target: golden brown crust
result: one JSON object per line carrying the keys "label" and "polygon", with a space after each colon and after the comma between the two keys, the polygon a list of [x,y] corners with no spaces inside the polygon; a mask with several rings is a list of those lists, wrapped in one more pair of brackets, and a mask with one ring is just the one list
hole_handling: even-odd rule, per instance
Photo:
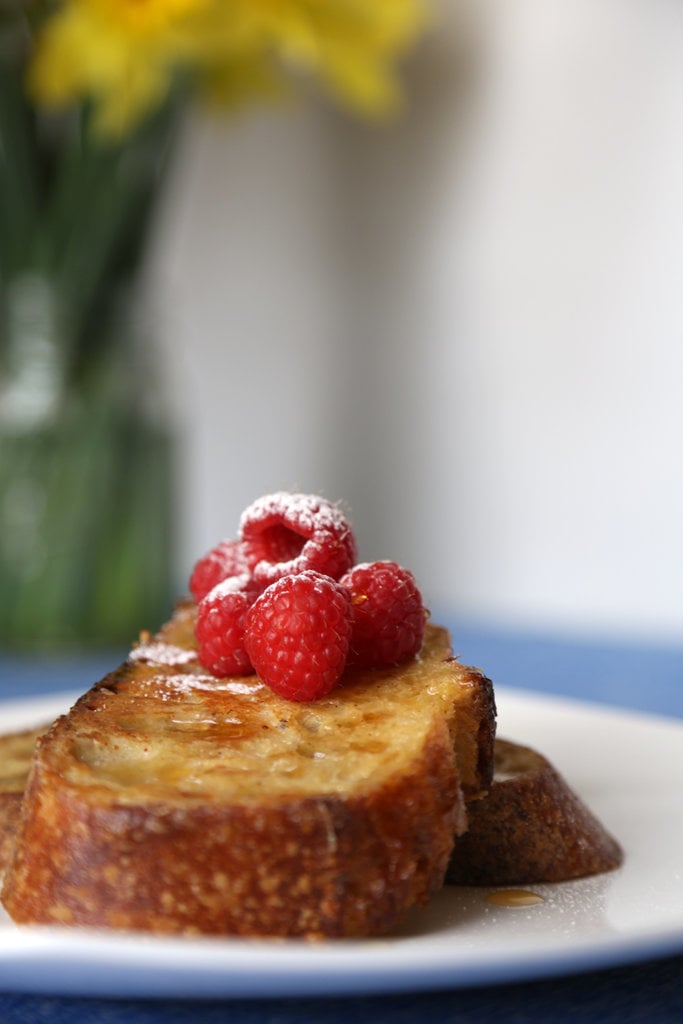
{"label": "golden brown crust", "polygon": [[13,846],[14,838],[18,825],[22,798],[21,793],[0,793],[0,875],[2,874],[9,860]]}
{"label": "golden brown crust", "polygon": [[488,791],[493,779],[495,760],[496,714],[495,694],[492,681],[477,668],[466,666],[460,666],[456,658],[451,657],[446,660],[453,663],[462,674],[462,686],[470,689],[470,698],[462,704],[459,714],[459,727],[454,738],[454,742],[458,764],[464,766],[462,787],[467,801],[475,800]]}
{"label": "golden brown crust", "polygon": [[468,805],[468,832],[455,844],[445,880],[450,884],[473,885],[525,885],[544,882],[559,882],[612,870],[621,864],[624,855],[619,845],[545,757],[530,748],[498,738],[495,744],[495,774],[489,796]]}
{"label": "golden brown crust", "polygon": [[335,694],[309,705],[295,705],[275,696],[254,677],[220,682],[209,680],[194,658],[190,611],[183,607],[157,638],[142,645],[131,660],[92,689],[39,742],[24,801],[21,823],[3,892],[3,902],[15,921],[90,925],[160,932],[323,937],[379,935],[399,924],[409,909],[424,902],[442,885],[454,837],[466,827],[464,796],[487,787],[493,760],[478,748],[492,736],[494,714],[491,685],[479,673],[451,660],[447,631],[430,625],[421,657],[395,671],[349,673]]}

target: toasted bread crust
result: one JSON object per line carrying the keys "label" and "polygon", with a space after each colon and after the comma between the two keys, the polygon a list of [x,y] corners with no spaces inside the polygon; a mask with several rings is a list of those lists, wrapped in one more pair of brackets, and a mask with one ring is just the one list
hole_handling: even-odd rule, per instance
{"label": "toasted bread crust", "polygon": [[465,797],[483,791],[490,782],[495,711],[490,683],[479,673],[452,660],[447,632],[430,625],[422,658],[400,670],[349,674],[336,695],[304,707],[281,700],[254,679],[209,682],[194,658],[190,611],[184,606],[158,637],[85,695],[40,739],[29,778],[19,830],[1,898],[16,922],[64,923],[169,933],[301,936],[311,937],[380,935],[399,924],[409,909],[425,902],[442,884],[455,835],[466,828]]}
{"label": "toasted bread crust", "polygon": [[500,738],[495,741],[495,772],[489,795],[468,805],[468,831],[454,846],[446,877],[447,883],[465,885],[525,885],[544,882],[560,882],[613,870],[622,863],[623,853],[620,846],[546,758],[530,748]]}
{"label": "toasted bread crust", "polygon": [[0,793],[0,874],[1,876],[10,858],[19,821],[22,799],[22,793]]}

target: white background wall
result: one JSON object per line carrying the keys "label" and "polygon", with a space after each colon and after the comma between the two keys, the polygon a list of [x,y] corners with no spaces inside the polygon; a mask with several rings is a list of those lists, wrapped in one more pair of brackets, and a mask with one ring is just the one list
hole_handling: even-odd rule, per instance
{"label": "white background wall", "polygon": [[433,610],[533,628],[683,640],[683,478],[679,456],[683,431],[683,10],[676,0],[455,0],[445,4],[445,23],[421,49],[408,74],[409,110],[400,123],[375,129],[318,109],[253,113],[218,124],[198,120],[190,126],[159,247],[156,286],[169,400],[182,439],[183,493],[178,560],[179,580],[202,550],[235,530],[241,508],[261,493],[283,487],[320,491],[351,508],[364,557],[395,557],[415,571]]}

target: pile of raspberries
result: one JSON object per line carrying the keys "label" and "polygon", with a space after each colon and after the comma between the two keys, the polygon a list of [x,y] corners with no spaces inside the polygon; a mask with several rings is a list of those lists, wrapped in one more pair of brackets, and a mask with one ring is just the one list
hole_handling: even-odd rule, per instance
{"label": "pile of raspberries", "polygon": [[422,644],[426,618],[422,597],[412,574],[392,560],[357,564],[356,541],[348,519],[337,506],[318,496],[280,492],[257,499],[241,516],[238,538],[224,540],[197,562],[190,578],[190,590],[198,605],[196,633],[200,663],[218,678],[257,672],[261,680],[280,696],[296,701],[312,701],[332,691],[347,667],[372,668],[395,666],[416,656]]}

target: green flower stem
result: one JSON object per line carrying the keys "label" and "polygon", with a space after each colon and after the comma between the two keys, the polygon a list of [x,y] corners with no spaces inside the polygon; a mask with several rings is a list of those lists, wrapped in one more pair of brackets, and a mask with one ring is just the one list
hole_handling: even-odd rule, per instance
{"label": "green flower stem", "polygon": [[26,261],[38,218],[39,205],[38,188],[38,163],[32,131],[31,115],[13,67],[7,67],[0,59],[0,275],[6,279],[19,271]]}

